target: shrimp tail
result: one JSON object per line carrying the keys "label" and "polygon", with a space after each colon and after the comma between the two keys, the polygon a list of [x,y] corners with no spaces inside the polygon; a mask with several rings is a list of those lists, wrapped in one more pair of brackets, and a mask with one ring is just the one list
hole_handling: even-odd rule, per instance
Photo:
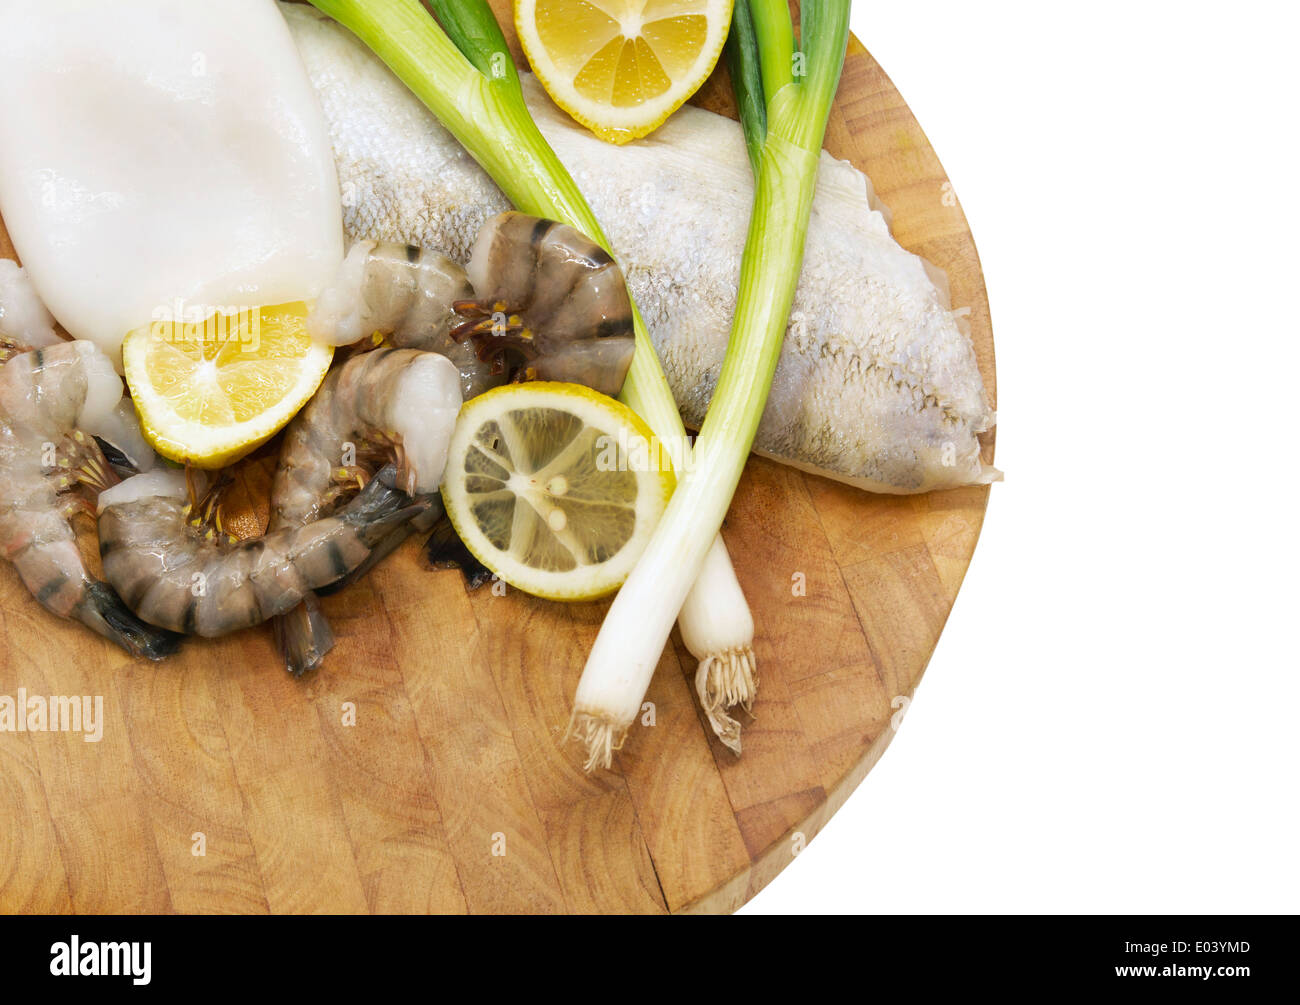
{"label": "shrimp tail", "polygon": [[316,594],[309,593],[304,596],[302,603],[286,614],[272,620],[276,643],[285,661],[285,670],[296,678],[320,666],[326,654],[333,648],[335,641],[328,620],[322,612]]}
{"label": "shrimp tail", "polygon": [[[417,496],[408,510],[412,515],[382,537],[359,566],[345,576],[306,595],[300,605],[285,615],[273,619],[275,639],[285,661],[286,671],[298,678],[321,665],[324,657],[333,647],[334,639],[328,620],[320,608],[319,597],[332,595],[363,577],[414,533],[426,531],[442,514],[439,495]],[[386,483],[384,489],[398,499],[403,493]],[[385,470],[386,481],[392,481],[391,467]]]}
{"label": "shrimp tail", "polygon": [[424,546],[425,558],[432,569],[446,569],[453,568],[461,570],[468,590],[475,590],[492,580],[494,574],[471,553],[456,533],[449,520],[443,519],[434,528]]}
{"label": "shrimp tail", "polygon": [[79,620],[100,634],[116,643],[133,656],[141,656],[157,662],[179,650],[183,636],[144,622],[130,610],[111,586],[103,582],[92,580],[85,587],[85,598],[75,613]]}
{"label": "shrimp tail", "polygon": [[134,462],[120,449],[99,436],[93,436],[94,440],[114,474],[120,478],[125,478],[141,472],[139,466]]}
{"label": "shrimp tail", "polygon": [[360,493],[337,515],[357,529],[358,537],[372,550],[376,549],[393,531],[427,513],[439,497],[435,494],[412,497],[396,486],[396,466],[390,463],[378,472]]}
{"label": "shrimp tail", "polygon": [[417,506],[427,504],[427,508],[393,530],[372,549],[368,557],[354,570],[340,579],[316,591],[318,596],[330,596],[362,578],[410,537],[427,531],[444,516],[439,494],[426,495],[413,497]]}
{"label": "shrimp tail", "polygon": [[[413,516],[394,527],[373,546],[368,556],[353,571],[305,596],[302,603],[288,614],[272,619],[276,642],[285,661],[286,671],[296,678],[319,667],[334,644],[334,638],[328,620],[320,608],[319,597],[330,596],[362,578],[413,534],[428,530],[443,514],[439,495],[415,496],[409,510]],[[395,470],[390,466],[380,473],[385,491],[400,494],[393,486]]]}

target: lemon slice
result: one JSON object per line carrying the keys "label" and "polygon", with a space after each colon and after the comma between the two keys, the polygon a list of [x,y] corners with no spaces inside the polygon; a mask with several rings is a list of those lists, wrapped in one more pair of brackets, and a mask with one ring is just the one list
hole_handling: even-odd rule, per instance
{"label": "lemon slice", "polygon": [[442,490],[446,510],[456,532],[475,557],[508,583],[535,596],[561,600],[586,600],[610,593],[624,582],[649,539],[676,484],[666,452],[659,450],[648,425],[626,406],[579,384],[535,382],[499,387],[468,401],[462,408],[451,442]]}
{"label": "lemon slice", "polygon": [[619,144],[644,136],[658,127],[704,83],[721,55],[731,20],[733,0],[515,0],[515,25],[528,61],[550,95],[561,108],[604,140]]}
{"label": "lemon slice", "polygon": [[212,316],[199,323],[160,321],[128,333],[123,345],[124,371],[145,437],[160,454],[172,460],[205,468],[218,468],[232,463],[269,439],[299,411],[317,389],[330,366],[333,348],[313,341],[306,332],[307,306],[301,302]]}

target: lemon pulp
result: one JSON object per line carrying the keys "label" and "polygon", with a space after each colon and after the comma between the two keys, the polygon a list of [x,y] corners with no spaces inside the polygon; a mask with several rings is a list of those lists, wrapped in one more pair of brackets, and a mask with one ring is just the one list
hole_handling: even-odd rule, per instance
{"label": "lemon pulp", "polygon": [[312,396],[327,373],[333,348],[313,342],[306,331],[307,305],[299,302],[247,310],[228,315],[214,314],[197,322],[159,321],[129,333],[123,344],[124,369],[144,434],[159,453],[175,461],[210,468],[221,467],[250,452],[281,429]]}
{"label": "lemon pulp", "polygon": [[538,382],[495,389],[465,403],[452,440],[442,490],[447,513],[466,546],[482,563],[513,586],[548,599],[581,600],[608,594],[626,579],[665,508],[675,483],[670,467],[656,458],[655,463],[636,462],[652,453],[637,447],[652,442],[653,434],[638,416],[619,402],[579,385]]}

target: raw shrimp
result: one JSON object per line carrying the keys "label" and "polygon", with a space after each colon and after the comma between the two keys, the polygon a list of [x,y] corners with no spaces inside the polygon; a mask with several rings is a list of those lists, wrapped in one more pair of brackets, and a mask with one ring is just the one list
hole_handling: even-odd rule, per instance
{"label": "raw shrimp", "polygon": [[35,348],[44,348],[62,341],[54,328],[55,321],[37,295],[25,270],[11,260],[0,258],[0,363],[17,354]]}
{"label": "raw shrimp", "polygon": [[140,618],[175,632],[214,637],[255,625],[294,608],[308,592],[332,583],[360,565],[394,528],[428,508],[429,500],[415,500],[394,486],[395,467],[389,465],[335,515],[247,540],[236,539],[207,524],[189,501],[184,473],[160,470],[128,479],[101,495],[99,522],[100,551],[106,579]]}
{"label": "raw shrimp", "polygon": [[353,246],[332,283],[320,295],[308,320],[308,331],[318,340],[341,346],[379,335],[387,345],[435,352],[448,357],[460,370],[465,401],[509,379],[542,379],[582,383],[612,396],[620,390],[634,351],[631,305],[621,272],[611,257],[598,245],[566,225],[510,211],[486,221],[474,246],[467,271],[445,256],[406,245],[363,241]]}
{"label": "raw shrimp", "polygon": [[[395,346],[446,356],[459,372],[461,395],[466,400],[510,378],[578,381],[613,395],[621,388],[634,350],[630,304],[619,268],[601,248],[570,227],[518,213],[504,213],[486,223],[475,246],[467,272],[447,257],[407,246],[366,241],[353,245],[333,282],[320,294],[307,325],[314,338],[341,346],[379,335],[385,348]],[[393,391],[409,356],[382,356],[382,349],[354,357],[327,377],[320,390],[287,431],[272,491],[271,528],[296,526],[328,512],[350,485],[364,482],[365,468],[341,461],[346,443],[372,455],[394,446],[393,423],[388,411],[402,398]],[[298,675],[317,666],[333,644],[332,633],[315,597],[308,594],[302,605],[275,621],[276,636],[290,673]],[[426,530],[438,517],[434,509],[397,529],[365,565],[333,587],[356,578],[413,532]],[[426,402],[412,401],[410,408],[424,408],[427,422],[442,404],[451,408],[452,422],[461,400],[432,396]],[[437,444],[445,459],[446,435]]]}
{"label": "raw shrimp", "polygon": [[368,338],[392,347],[434,352],[449,358],[461,373],[463,399],[467,399],[503,382],[505,376],[494,372],[492,362],[481,360],[471,344],[453,339],[449,333],[461,320],[453,309],[456,303],[471,298],[473,292],[463,268],[446,256],[406,245],[362,241],[352,246],[334,279],[320,294],[306,323],[313,339],[335,345],[353,344]]}
{"label": "raw shrimp", "polygon": [[[398,482],[410,495],[428,499],[430,505],[409,522],[394,528],[386,541],[377,544],[370,558],[348,578],[359,576],[413,532],[427,530],[442,513],[436,493],[442,474],[449,440],[462,399],[461,382],[456,366],[438,353],[383,347],[355,356],[330,372],[315,396],[287,428],[271,492],[271,531],[302,526],[329,514],[344,493],[365,482],[367,462],[396,457]],[[314,596],[306,594],[301,605],[275,621],[276,636],[290,672],[297,675],[315,667],[332,646],[332,635]]]}
{"label": "raw shrimp", "polygon": [[85,569],[69,519],[76,512],[92,511],[91,498],[116,481],[93,437],[116,419],[123,386],[108,358],[89,341],[63,342],[17,355],[0,367],[0,468],[5,475],[0,494],[0,549],[17,570],[27,588],[46,609],[59,616],[77,620],[134,654],[157,660],[177,649],[178,638],[136,618],[110,586],[92,577]]}
{"label": "raw shrimp", "polygon": [[454,308],[469,320],[451,331],[451,338],[474,340],[480,358],[495,360],[500,372],[511,355],[523,361],[516,378],[576,382],[610,395],[619,394],[635,349],[631,303],[621,269],[604,249],[569,225],[508,211],[486,221],[475,242],[466,272],[478,298],[455,303]]}
{"label": "raw shrimp", "polygon": [[[25,270],[10,260],[0,258],[0,365],[17,355],[66,343],[55,330],[55,322],[36,292]],[[150,470],[157,456],[142,435],[133,405],[129,399],[121,397],[114,410],[97,416],[95,437],[114,470],[127,474]]]}

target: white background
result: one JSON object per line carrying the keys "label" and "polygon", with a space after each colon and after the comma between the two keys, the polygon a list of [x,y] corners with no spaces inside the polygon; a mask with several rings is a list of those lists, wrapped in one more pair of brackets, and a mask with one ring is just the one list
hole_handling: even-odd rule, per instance
{"label": "white background", "polygon": [[999,377],[998,463],[1008,480],[994,488],[982,539],[958,601],[906,720],[883,759],[820,835],[748,908],[748,912],[1259,912],[1300,910],[1297,607],[1298,344],[1300,24],[1295,3],[1231,3],[856,0],[852,25],[913,108],[952,180],[981,252],[992,309]]}

